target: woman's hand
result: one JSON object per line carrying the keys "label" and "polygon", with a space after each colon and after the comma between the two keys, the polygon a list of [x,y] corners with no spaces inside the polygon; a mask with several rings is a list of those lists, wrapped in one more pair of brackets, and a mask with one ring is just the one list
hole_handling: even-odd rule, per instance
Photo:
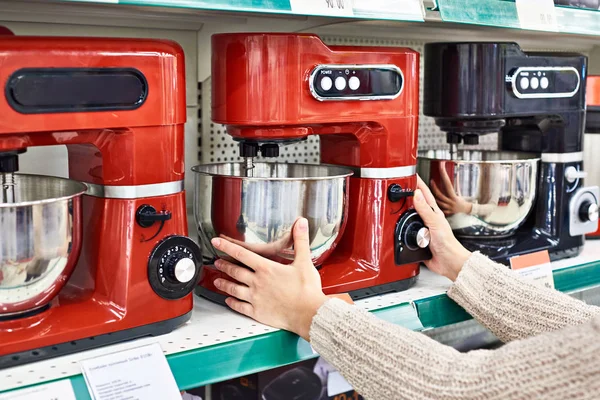
{"label": "woman's hand", "polygon": [[441,162],[439,167],[442,184],[442,188],[439,188],[437,184],[433,180],[430,182],[431,190],[434,194],[440,208],[446,216],[450,216],[456,214],[470,214],[472,210],[472,204],[464,199],[455,192],[451,181],[445,167],[446,162]]}
{"label": "woman's hand", "polygon": [[416,210],[430,231],[431,237],[431,241],[429,246],[433,256],[431,260],[424,262],[429,269],[454,281],[458,275],[463,265],[472,254],[462,246],[455,237],[449,224],[445,218],[444,213],[437,205],[434,197],[429,189],[419,176],[418,178],[417,189],[414,194],[413,202]]}
{"label": "woman's hand", "polygon": [[216,279],[214,283],[217,288],[231,296],[226,301],[227,305],[236,311],[267,325],[294,332],[308,341],[310,327],[313,317],[327,298],[322,291],[319,273],[312,263],[310,250],[307,219],[298,219],[293,228],[293,235],[295,258],[291,265],[284,265],[264,258],[232,242],[222,239],[213,239],[212,243],[214,247],[232,257],[249,268],[242,267],[223,260],[216,260],[215,267],[240,283],[224,279]]}

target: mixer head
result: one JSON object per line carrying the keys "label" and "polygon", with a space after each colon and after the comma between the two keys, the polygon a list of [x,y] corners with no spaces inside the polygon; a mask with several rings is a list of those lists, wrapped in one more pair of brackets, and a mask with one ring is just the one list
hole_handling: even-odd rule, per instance
{"label": "mixer head", "polygon": [[[213,35],[212,40],[212,89],[211,114],[213,121],[224,125],[228,134],[239,142],[240,156],[247,158],[247,165],[251,167],[253,157],[260,155],[267,158],[279,156],[279,146],[303,140],[313,134],[336,138],[320,142],[327,150],[320,152],[324,163],[330,154],[330,163],[355,166],[367,160],[380,160],[378,167],[414,162],[416,146],[412,145],[417,133],[412,119],[418,120],[418,53],[410,49],[400,48],[345,46],[327,46],[317,35],[292,33],[234,33]],[[410,145],[398,146],[398,139],[394,140],[394,149],[390,150],[390,130],[402,135]],[[371,145],[365,143],[372,140],[378,142]],[[365,148],[361,155],[358,147]]]}
{"label": "mixer head", "polygon": [[[529,131],[526,135],[542,133],[561,119],[575,121],[574,117],[564,117],[568,114],[582,115],[585,107],[585,89],[582,84],[585,80],[587,59],[581,54],[525,52],[515,43],[475,42],[429,43],[425,45],[424,90],[424,114],[435,118],[436,124],[447,133],[447,142],[451,144],[478,144],[478,136],[510,129],[515,133],[520,129]],[[578,130],[577,124],[572,124],[572,131]],[[519,141],[526,140],[519,136]]]}

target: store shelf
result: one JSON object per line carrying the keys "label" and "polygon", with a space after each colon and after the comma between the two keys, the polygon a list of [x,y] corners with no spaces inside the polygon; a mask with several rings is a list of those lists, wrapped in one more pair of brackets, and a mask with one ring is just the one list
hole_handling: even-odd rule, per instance
{"label": "store shelf", "polygon": [[198,10],[214,12],[224,11],[226,12],[295,15],[326,17],[336,17],[358,19],[413,21],[424,21],[423,16],[424,12],[420,0],[387,0],[374,4],[368,0],[351,0],[340,1],[345,7],[337,8],[338,1],[333,1],[334,7],[328,7],[326,0],[314,0],[310,1],[304,0],[62,0],[68,2],[107,4],[115,4],[131,6],[146,6]]}
{"label": "store shelf", "polygon": [[[147,338],[0,371],[0,393],[58,379],[70,379],[78,399],[90,399],[83,378],[80,374],[79,361],[100,355],[116,352],[146,344],[158,342],[167,356],[168,361],[178,384],[181,389],[197,387],[311,358],[316,356],[309,344],[295,335],[268,327],[202,299],[196,299],[192,320],[185,326],[167,335],[154,338]],[[375,297],[357,302],[357,305],[392,323],[414,330],[437,328],[467,320],[471,317],[445,295],[451,281],[436,275],[424,268],[417,284],[408,291]],[[600,286],[600,242],[588,242],[582,254],[578,257],[553,263],[556,287],[562,291],[574,293]]]}
{"label": "store shelf", "polygon": [[[520,29],[521,25],[517,11],[516,2],[509,0],[436,0],[441,19],[445,22],[461,23],[488,26]],[[600,34],[600,11],[595,10],[556,6],[556,16],[559,33],[594,35]]]}

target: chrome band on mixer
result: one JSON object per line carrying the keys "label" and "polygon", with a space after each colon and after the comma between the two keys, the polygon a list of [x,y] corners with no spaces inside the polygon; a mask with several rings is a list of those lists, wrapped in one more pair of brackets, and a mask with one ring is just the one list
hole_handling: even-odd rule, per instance
{"label": "chrome band on mixer", "polygon": [[584,156],[584,152],[573,152],[569,153],[541,153],[541,161],[548,163],[566,163],[579,162],[583,161]]}
{"label": "chrome band on mixer", "polygon": [[352,168],[355,173],[354,177],[366,178],[373,179],[382,179],[399,178],[403,178],[413,176],[416,172],[417,168],[416,164],[412,166],[408,166],[385,168]]}
{"label": "chrome band on mixer", "polygon": [[175,194],[184,190],[184,180],[176,181],[163,183],[143,185],[121,186],[101,185],[97,184],[85,183],[88,187],[86,195],[96,197],[118,199],[132,199],[163,196]]}

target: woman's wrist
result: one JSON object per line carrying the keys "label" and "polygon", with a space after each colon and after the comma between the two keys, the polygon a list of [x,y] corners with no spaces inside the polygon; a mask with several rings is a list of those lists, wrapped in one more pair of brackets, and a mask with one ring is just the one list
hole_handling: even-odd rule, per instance
{"label": "woman's wrist", "polygon": [[451,246],[451,255],[448,259],[448,267],[444,275],[452,281],[454,282],[458,276],[467,260],[470,258],[472,253],[465,248],[457,241]]}
{"label": "woman's wrist", "polygon": [[292,325],[289,330],[295,333],[307,341],[310,341],[310,329],[314,318],[321,307],[328,299],[326,295],[321,293],[319,296],[315,296],[314,298],[303,301],[303,306],[298,309],[298,313],[294,316],[292,316]]}

